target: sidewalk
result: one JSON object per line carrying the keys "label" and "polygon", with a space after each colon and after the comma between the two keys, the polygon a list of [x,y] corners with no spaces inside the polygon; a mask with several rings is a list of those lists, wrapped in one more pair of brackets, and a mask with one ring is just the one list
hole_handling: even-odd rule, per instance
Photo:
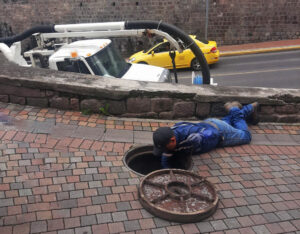
{"label": "sidewalk", "polygon": [[220,202],[216,213],[209,218],[198,223],[182,224],[169,222],[153,216],[140,206],[137,195],[137,188],[141,178],[127,169],[122,160],[124,153],[134,144],[144,144],[151,143],[152,133],[159,126],[172,125],[172,121],[109,118],[98,115],[83,115],[78,112],[44,109],[0,103],[0,112],[14,118],[21,119],[13,125],[5,125],[0,122],[0,234],[17,233],[23,234],[30,233],[66,234],[113,233],[143,234],[188,233],[300,233],[300,125],[292,124],[261,124],[250,128],[254,139],[250,145],[222,148],[193,157],[194,164],[193,172],[205,177],[216,185]]}
{"label": "sidewalk", "polygon": [[294,40],[288,40],[274,41],[257,43],[243,44],[239,45],[221,46],[217,48],[220,50],[220,56],[232,56],[236,55],[253,54],[257,53],[274,52],[279,51],[296,50],[300,49],[300,39],[296,39]]}

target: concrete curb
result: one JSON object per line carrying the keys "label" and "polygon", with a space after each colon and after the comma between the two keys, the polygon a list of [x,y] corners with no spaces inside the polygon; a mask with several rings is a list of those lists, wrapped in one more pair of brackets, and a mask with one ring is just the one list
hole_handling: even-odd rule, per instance
{"label": "concrete curb", "polygon": [[285,51],[294,50],[298,50],[300,49],[300,45],[296,45],[298,46],[289,46],[279,47],[267,48],[257,49],[234,51],[230,51],[220,52],[220,57],[232,56],[243,55],[250,54],[265,53],[272,52]]}

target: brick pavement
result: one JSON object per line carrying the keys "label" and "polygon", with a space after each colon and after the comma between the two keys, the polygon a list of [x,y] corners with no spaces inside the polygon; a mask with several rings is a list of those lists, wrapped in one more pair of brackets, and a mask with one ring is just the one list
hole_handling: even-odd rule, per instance
{"label": "brick pavement", "polygon": [[141,178],[129,170],[123,165],[122,157],[132,144],[151,143],[152,131],[158,127],[170,125],[172,121],[164,121],[108,118],[97,115],[85,116],[78,112],[61,111],[54,109],[44,109],[0,103],[0,112],[8,115],[10,119],[19,119],[11,125],[6,125],[0,122],[0,233],[56,233],[63,234],[114,233],[151,233],[155,234],[166,233],[300,233],[300,125],[261,124],[251,128],[253,135],[253,141],[251,145],[223,148],[193,157],[194,164],[193,171],[205,177],[216,185],[220,199],[219,208],[213,216],[199,223],[181,224],[170,222],[154,217],[141,207],[137,197],[137,186]]}

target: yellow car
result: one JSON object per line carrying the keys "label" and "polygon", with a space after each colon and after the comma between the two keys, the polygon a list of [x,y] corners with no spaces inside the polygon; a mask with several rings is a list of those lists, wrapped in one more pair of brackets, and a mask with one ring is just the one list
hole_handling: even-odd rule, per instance
{"label": "yellow car", "polygon": [[[134,54],[129,58],[129,62],[134,63],[140,63],[163,67],[168,69],[172,69],[173,67],[172,61],[169,55],[170,45],[168,41],[164,40],[164,41],[156,45],[147,51],[141,51]],[[176,68],[191,68],[194,70],[201,70],[201,67],[199,63],[195,58],[195,56],[189,48],[180,53],[177,50],[175,60]],[[197,36],[191,35],[190,36],[197,44],[201,50],[205,57],[208,64],[212,64],[216,63],[219,59],[219,51],[217,48],[217,43],[214,41],[207,41],[207,44],[196,39]]]}

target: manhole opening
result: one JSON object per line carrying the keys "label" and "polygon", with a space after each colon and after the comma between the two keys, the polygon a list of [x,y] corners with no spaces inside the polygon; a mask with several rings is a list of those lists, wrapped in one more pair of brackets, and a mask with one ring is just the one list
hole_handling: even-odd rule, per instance
{"label": "manhole opening", "polygon": [[[136,173],[140,175],[146,175],[154,171],[160,170],[163,169],[161,165],[161,158],[153,155],[153,146],[151,145],[148,145],[144,146],[140,146],[131,148],[124,156],[123,160],[126,166],[131,170]],[[170,158],[170,162],[171,168],[188,170],[192,168],[192,157],[189,155],[175,155]]]}

